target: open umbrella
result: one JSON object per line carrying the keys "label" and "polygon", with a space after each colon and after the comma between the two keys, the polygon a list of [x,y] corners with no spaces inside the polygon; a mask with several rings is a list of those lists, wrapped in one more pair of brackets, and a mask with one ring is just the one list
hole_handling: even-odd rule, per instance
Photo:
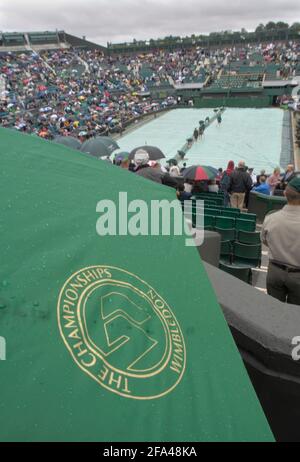
{"label": "open umbrella", "polygon": [[116,141],[108,137],[102,136],[100,136],[96,138],[96,139],[101,141],[110,151],[111,153],[120,148]]}
{"label": "open umbrella", "polygon": [[57,136],[53,139],[55,143],[64,145],[74,149],[78,150],[81,148],[81,144],[79,140],[73,137],[69,136]]}
{"label": "open umbrella", "polygon": [[[115,150],[119,148],[114,146],[118,146],[114,141],[109,138],[103,137],[97,137],[88,140],[84,142],[81,148],[81,151],[89,154],[93,156],[98,158],[110,156],[114,150]],[[108,140],[104,143],[103,140]]]}
{"label": "open umbrella", "polygon": [[207,181],[215,179],[218,175],[218,172],[215,168],[207,166],[191,166],[184,171],[183,175],[185,179],[187,179],[197,181]]}
{"label": "open umbrella", "polygon": [[165,156],[159,148],[152,146],[142,146],[134,149],[130,154],[129,159],[132,160],[134,159],[135,153],[139,150],[143,150],[147,152],[149,156],[149,160],[160,160],[164,158],[165,158]]}

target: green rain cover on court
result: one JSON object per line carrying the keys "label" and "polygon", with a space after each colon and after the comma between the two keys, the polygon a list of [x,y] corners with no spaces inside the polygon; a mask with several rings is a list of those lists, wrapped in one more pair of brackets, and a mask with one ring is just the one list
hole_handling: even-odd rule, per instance
{"label": "green rain cover on court", "polygon": [[157,237],[110,236],[100,237],[96,230],[98,201],[105,199],[113,200],[117,204],[120,190],[128,192],[128,200],[174,200],[174,190],[136,176],[129,172],[61,146],[9,130],[1,129],[0,229],[1,234],[0,297],[0,336],[6,340],[6,360],[0,360],[0,441],[141,441],[153,442],[242,441],[272,441],[273,437],[226,323],[196,249],[185,245],[185,236]]}

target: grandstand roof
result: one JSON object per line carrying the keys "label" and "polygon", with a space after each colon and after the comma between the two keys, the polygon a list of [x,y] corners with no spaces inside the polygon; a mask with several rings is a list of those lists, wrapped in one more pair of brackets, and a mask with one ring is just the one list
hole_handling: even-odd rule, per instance
{"label": "grandstand roof", "polygon": [[266,80],[262,83],[263,87],[279,87],[294,86],[298,86],[298,82],[297,81],[293,79],[287,80],[281,79],[283,80]]}

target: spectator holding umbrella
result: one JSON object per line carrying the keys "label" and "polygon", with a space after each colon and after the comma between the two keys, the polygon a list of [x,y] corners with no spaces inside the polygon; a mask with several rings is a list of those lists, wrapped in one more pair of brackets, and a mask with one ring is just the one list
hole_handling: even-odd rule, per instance
{"label": "spectator holding umbrella", "polygon": [[136,168],[135,173],[138,175],[150,180],[161,184],[164,175],[162,171],[161,170],[156,168],[152,168],[149,164],[149,155],[146,150],[140,149],[135,153],[134,158],[134,162],[136,166]]}

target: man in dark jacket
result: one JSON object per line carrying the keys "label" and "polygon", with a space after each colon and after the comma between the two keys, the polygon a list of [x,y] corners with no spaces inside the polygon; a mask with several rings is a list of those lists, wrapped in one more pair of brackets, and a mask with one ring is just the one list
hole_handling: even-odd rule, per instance
{"label": "man in dark jacket", "polygon": [[161,169],[154,168],[150,167],[149,162],[149,157],[148,153],[144,150],[141,149],[136,152],[134,159],[134,162],[136,166],[135,174],[136,173],[138,175],[155,182],[162,184],[162,180],[164,175]]}
{"label": "man in dark jacket", "polygon": [[229,192],[231,195],[231,207],[236,208],[243,209],[245,200],[246,193],[251,190],[252,186],[252,180],[250,176],[247,172],[245,168],[245,161],[240,161],[237,168],[230,176]]}
{"label": "man in dark jacket", "polygon": [[134,162],[136,166],[135,173],[139,176],[141,176],[149,180],[171,187],[175,189],[177,188],[179,183],[177,179],[172,177],[167,173],[162,172],[160,165],[158,164],[152,168],[149,164],[149,157],[148,153],[144,150],[140,149],[135,154]]}

